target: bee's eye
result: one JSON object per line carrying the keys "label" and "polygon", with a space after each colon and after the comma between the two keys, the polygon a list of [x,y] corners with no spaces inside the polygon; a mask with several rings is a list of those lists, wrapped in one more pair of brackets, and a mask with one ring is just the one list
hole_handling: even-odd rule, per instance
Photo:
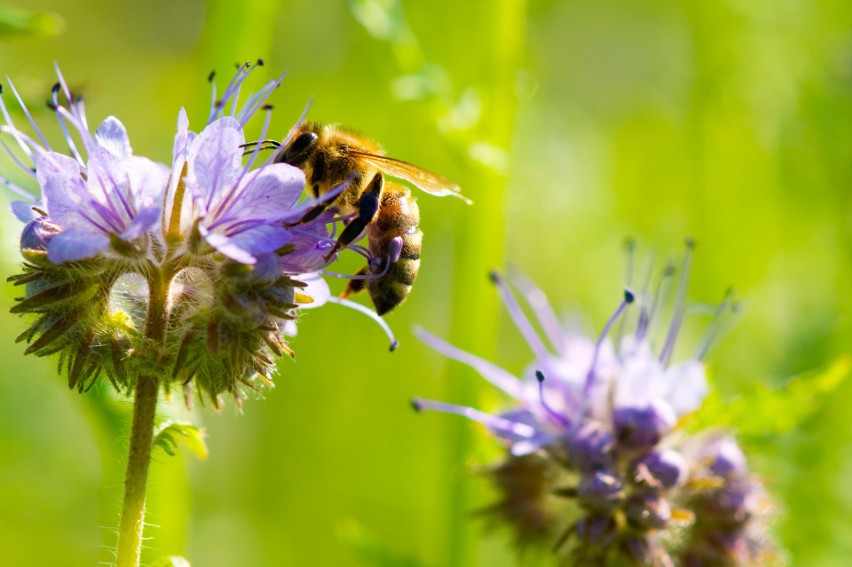
{"label": "bee's eye", "polygon": [[314,144],[318,138],[317,134],[313,132],[305,132],[297,137],[290,145],[285,152],[283,157],[283,161],[289,164],[298,166],[306,160],[309,154],[309,150]]}

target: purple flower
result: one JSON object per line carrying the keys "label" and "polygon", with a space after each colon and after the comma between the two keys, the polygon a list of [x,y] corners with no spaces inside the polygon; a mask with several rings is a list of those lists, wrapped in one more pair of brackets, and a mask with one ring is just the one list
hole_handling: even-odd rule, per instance
{"label": "purple flower", "polygon": [[[14,126],[1,96],[0,107],[7,122],[0,130],[12,135],[26,156],[34,162],[34,169],[28,170],[42,188],[42,202],[35,205],[47,213],[46,220],[59,230],[47,246],[48,258],[55,264],[89,258],[109,249],[111,236],[125,243],[133,243],[154,226],[160,218],[162,199],[169,173],[166,167],[145,158],[134,156],[124,125],[115,117],[107,117],[93,134],[89,134],[81,100],[70,100],[69,109],[57,105],[58,89],[54,89],[54,107],[70,150],[68,155],[53,151],[33,122],[39,141],[29,137]],[[20,215],[32,215],[31,208],[19,201],[12,209]],[[84,152],[78,151],[66,124],[78,133]],[[9,83],[16,97],[18,92]],[[60,85],[65,85],[60,74]]]}
{"label": "purple flower", "polygon": [[[274,163],[274,152],[263,153],[263,144],[247,144],[243,127],[258,114],[266,116],[259,138],[265,139],[271,116],[270,95],[280,86],[283,76],[271,81],[240,104],[241,86],[258,65],[242,64],[220,97],[212,80],[213,96],[207,121],[198,133],[191,129],[185,110],[179,110],[169,166],[134,155],[126,128],[116,117],[108,116],[94,132],[90,132],[82,98],[71,92],[60,70],[50,105],[63,136],[63,148],[51,146],[10,81],[9,86],[33,134],[16,125],[2,95],[0,132],[11,144],[2,144],[8,155],[41,188],[38,197],[4,176],[0,181],[24,200],[13,203],[12,211],[25,225],[20,239],[25,271],[14,280],[25,287],[25,295],[12,311],[37,317],[21,338],[29,343],[27,352],[43,356],[60,352],[71,385],[85,391],[102,375],[123,391],[133,390],[137,375],[156,360],[166,388],[171,384],[196,387],[218,405],[221,392],[238,393],[240,386],[254,387],[255,376],[269,383],[276,355],[292,354],[284,340],[294,332],[299,309],[337,303],[352,306],[376,320],[396,346],[390,328],[371,310],[332,296],[322,276],[336,256],[326,259],[333,242],[333,225],[340,220],[330,211],[307,222],[298,221],[320,201],[302,197],[305,180],[302,170],[284,163]],[[155,293],[162,308],[162,344],[156,353],[151,352],[145,315]],[[332,191],[322,197],[329,200],[338,194]],[[361,253],[359,245],[346,247]]]}
{"label": "purple flower", "polygon": [[[475,369],[484,378],[516,401],[510,409],[495,413],[431,400],[415,400],[416,409],[455,413],[484,424],[508,449],[507,461],[495,470],[525,470],[525,485],[538,487],[538,495],[548,491],[562,499],[561,515],[579,517],[573,525],[558,527],[560,508],[538,496],[528,506],[548,521],[535,534],[562,533],[549,547],[581,564],[673,565],[678,552],[674,510],[686,498],[690,504],[688,512],[716,521],[697,519],[689,529],[697,542],[688,557],[698,558],[713,538],[734,538],[731,545],[742,547],[734,528],[754,532],[750,510],[754,481],[744,481],[745,459],[733,439],[695,445],[694,438],[677,428],[686,415],[700,408],[708,390],[703,359],[732,306],[728,296],[716,310],[716,317],[693,355],[673,363],[676,342],[687,311],[686,288],[693,246],[689,243],[673,309],[666,329],[657,329],[662,282],[672,277],[673,269],[667,267],[654,290],[628,290],[596,339],[570,333],[562,328],[542,292],[523,276],[491,276],[510,314],[532,351],[534,360],[520,376],[455,347],[419,328],[416,332],[422,340],[440,352]],[[528,536],[524,524],[530,515],[514,490],[494,509],[513,527],[519,544],[530,545],[539,541]],[[719,477],[725,484],[710,495],[688,496],[701,475]],[[533,458],[539,467],[517,467]],[[529,310],[538,315],[536,325],[526,316]],[[527,310],[518,302],[517,292],[526,300]],[[684,518],[688,511],[680,510],[676,517]]]}
{"label": "purple flower", "polygon": [[[416,331],[422,340],[447,356],[471,366],[487,380],[517,400],[526,417],[522,424],[516,420],[518,410],[494,416],[424,400],[417,401],[420,407],[462,414],[484,423],[498,436],[507,440],[512,452],[519,455],[534,451],[561,438],[569,440],[590,423],[609,432],[618,442],[636,449],[650,449],[668,435],[679,417],[698,409],[707,393],[705,371],[699,355],[673,365],[670,359],[686,307],[684,293],[692,249],[687,254],[678,300],[660,353],[653,351],[650,332],[659,298],[646,291],[638,295],[628,288],[623,299],[597,339],[570,334],[560,326],[542,292],[521,275],[510,278],[538,318],[539,327],[545,331],[546,342],[535,330],[507,281],[498,274],[491,275],[515,323],[528,342],[535,358],[520,377],[476,356],[460,350],[421,329]],[[639,306],[635,330],[618,341],[610,339],[610,331],[638,300]]]}

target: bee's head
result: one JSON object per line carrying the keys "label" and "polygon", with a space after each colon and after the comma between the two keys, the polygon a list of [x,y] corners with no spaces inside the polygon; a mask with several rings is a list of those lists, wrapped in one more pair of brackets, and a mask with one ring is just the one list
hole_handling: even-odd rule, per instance
{"label": "bee's head", "polygon": [[298,167],[300,167],[308,160],[315,150],[317,141],[319,136],[310,125],[304,125],[293,137],[279,159],[279,161]]}

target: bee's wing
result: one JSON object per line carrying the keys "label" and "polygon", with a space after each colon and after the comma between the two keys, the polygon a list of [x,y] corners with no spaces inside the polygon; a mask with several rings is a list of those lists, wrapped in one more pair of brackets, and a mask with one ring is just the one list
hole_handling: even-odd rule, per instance
{"label": "bee's wing", "polygon": [[350,153],[391,176],[399,178],[409,182],[421,190],[436,196],[455,196],[469,204],[473,202],[461,194],[458,185],[438,175],[406,162],[385,156],[350,150]]}

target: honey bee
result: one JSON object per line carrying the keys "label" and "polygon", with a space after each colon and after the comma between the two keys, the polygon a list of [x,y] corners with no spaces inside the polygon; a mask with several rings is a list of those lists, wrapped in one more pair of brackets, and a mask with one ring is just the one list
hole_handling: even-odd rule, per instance
{"label": "honey bee", "polygon": [[367,288],[377,313],[383,315],[397,306],[407,297],[418,274],[423,233],[419,228],[419,208],[408,188],[385,179],[385,175],[401,179],[428,193],[438,196],[456,196],[470,203],[460,192],[459,186],[440,176],[408,163],[385,156],[377,143],[356,132],[334,124],[302,123],[278,149],[276,161],[290,164],[304,170],[307,187],[317,199],[342,183],[350,182],[331,202],[316,205],[294,224],[307,222],[317,217],[328,207],[333,207],[342,217],[352,216],[326,258],[357,239],[365,230],[373,260],[358,272],[359,278],[350,280],[341,297],[346,297]]}

